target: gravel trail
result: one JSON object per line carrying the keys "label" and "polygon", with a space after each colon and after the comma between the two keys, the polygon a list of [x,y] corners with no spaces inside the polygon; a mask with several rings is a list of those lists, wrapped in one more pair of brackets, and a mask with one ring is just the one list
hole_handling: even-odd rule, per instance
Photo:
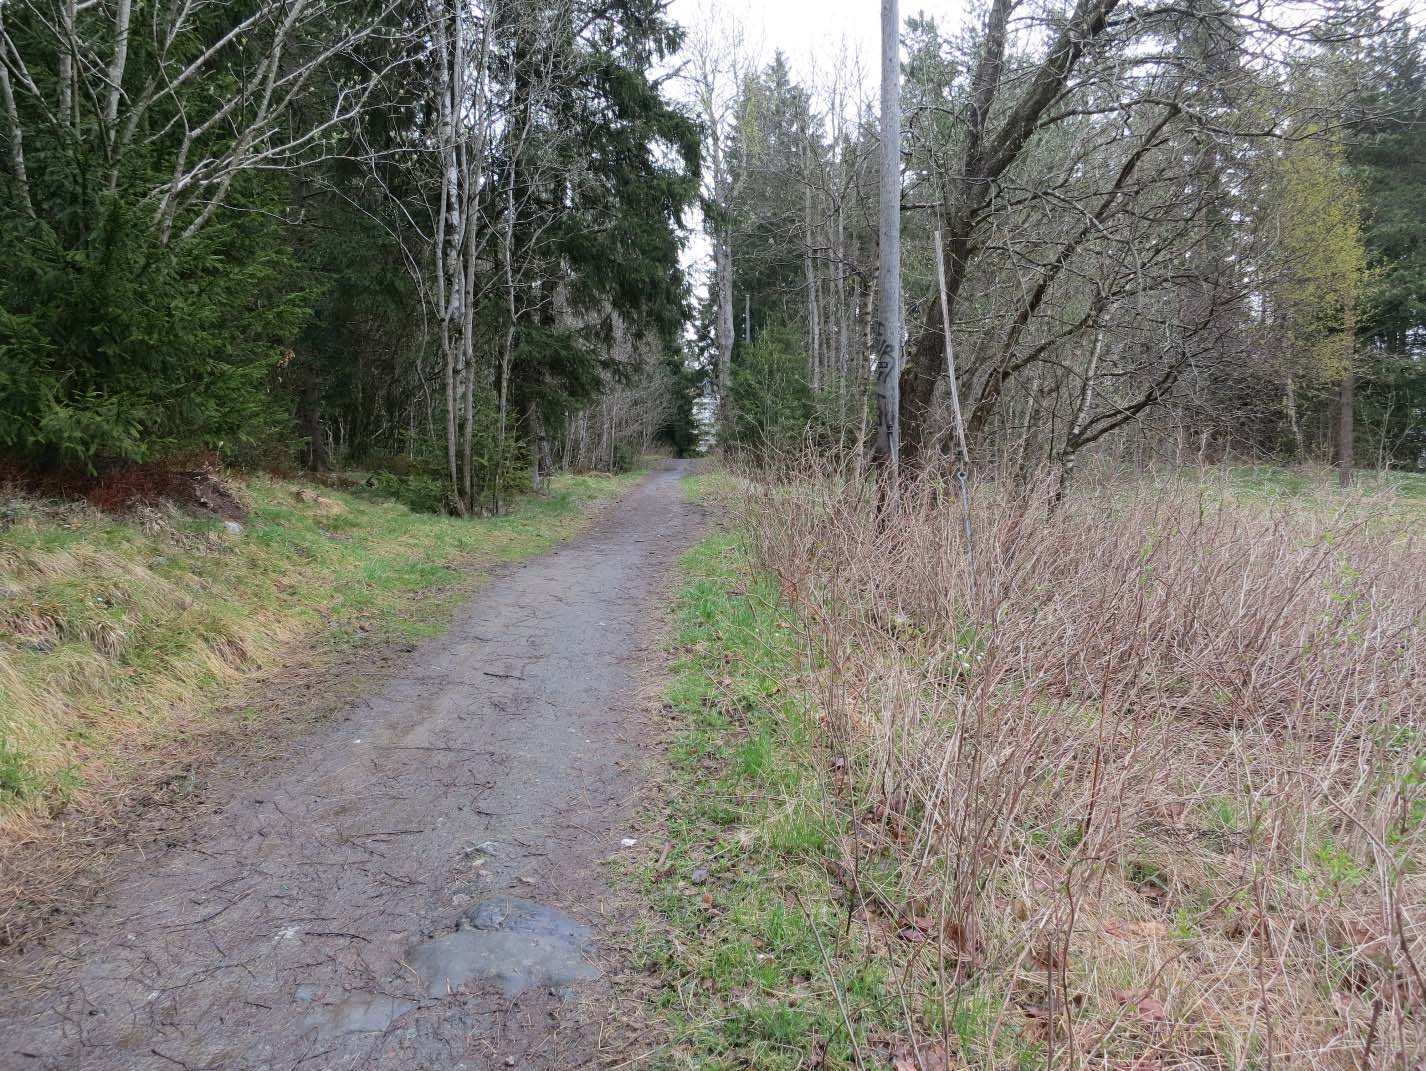
{"label": "gravel trail", "polygon": [[609,945],[621,923],[603,862],[627,846],[646,745],[637,716],[639,671],[657,658],[652,627],[671,564],[699,532],[702,510],[683,499],[677,462],[660,469],[576,540],[526,564],[503,569],[471,599],[445,636],[417,648],[402,671],[296,744],[283,760],[216,786],[209,806],[179,845],[120,865],[104,899],[60,932],[0,965],[0,1068],[30,1071],[344,1069],[564,1068],[599,1065],[602,979],[618,962]]}

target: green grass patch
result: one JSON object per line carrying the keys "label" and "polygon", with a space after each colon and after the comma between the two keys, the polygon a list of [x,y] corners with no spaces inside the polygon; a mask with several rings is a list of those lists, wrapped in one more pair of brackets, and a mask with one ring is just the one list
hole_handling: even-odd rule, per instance
{"label": "green grass patch", "polygon": [[[805,682],[814,665],[805,646],[806,630],[787,607],[774,580],[754,568],[736,532],[710,535],[685,555],[676,612],[675,673],[664,694],[677,724],[669,749],[672,779],[665,813],[658,816],[667,840],[658,860],[646,862],[635,876],[658,918],[638,932],[635,966],[652,973],[656,983],[650,1013],[665,1031],[649,1066],[664,1071],[713,1071],[904,1066],[912,1051],[910,1021],[928,1060],[938,1051],[976,1067],[1042,1067],[1042,1047],[1002,1021],[1006,994],[985,982],[965,984],[945,999],[921,943],[905,938],[887,908],[911,904],[896,857],[852,835],[851,809],[860,772],[826,750]],[[686,478],[685,489],[695,497],[717,496],[726,477],[715,474]],[[859,897],[841,885],[855,838]]]}
{"label": "green grass patch", "polygon": [[884,963],[868,952],[855,926],[848,932],[847,906],[826,869],[846,831],[843,813],[826,792],[812,741],[811,706],[797,688],[801,633],[780,606],[776,584],[750,572],[735,535],[717,534],[699,543],[683,560],[684,581],[677,608],[677,674],[666,695],[681,724],[670,751],[675,781],[664,817],[670,847],[661,863],[647,864],[638,878],[661,920],[640,934],[639,959],[662,980],[654,1012],[670,1033],[668,1045],[652,1066],[669,1069],[792,1071],[817,1052],[825,1069],[857,1067],[854,1047],[871,1059],[879,1036],[894,1031],[899,1009]]}
{"label": "green grass patch", "polygon": [[1426,475],[1406,472],[1361,470],[1354,473],[1351,489],[1344,490],[1339,486],[1337,470],[1323,466],[1236,465],[1204,470],[1206,483],[1221,483],[1231,498],[1243,502],[1330,512],[1348,507],[1360,509],[1369,501],[1374,512],[1386,520],[1412,522],[1420,519],[1426,500]]}
{"label": "green grass patch", "polygon": [[714,467],[708,461],[699,465],[699,471],[684,476],[681,482],[686,495],[696,500],[705,501],[735,489],[737,485],[737,479],[725,470]]}

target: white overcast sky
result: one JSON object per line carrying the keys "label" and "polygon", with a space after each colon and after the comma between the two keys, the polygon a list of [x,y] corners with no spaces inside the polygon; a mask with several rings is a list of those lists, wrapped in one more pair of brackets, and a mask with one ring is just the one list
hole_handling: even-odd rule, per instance
{"label": "white overcast sky", "polygon": [[[837,50],[843,41],[860,55],[866,68],[874,69],[879,42],[880,0],[773,0],[763,3],[756,0],[672,0],[669,7],[671,18],[688,28],[704,20],[710,8],[735,20],[745,28],[748,42],[767,60],[779,48],[787,55],[795,71],[804,78],[810,74],[815,54],[827,55]],[[929,11],[961,5],[933,2],[926,5]]]}

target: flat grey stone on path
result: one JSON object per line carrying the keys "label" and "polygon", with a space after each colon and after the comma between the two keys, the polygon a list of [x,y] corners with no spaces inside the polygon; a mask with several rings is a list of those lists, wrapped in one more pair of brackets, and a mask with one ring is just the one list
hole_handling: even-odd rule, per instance
{"label": "flat grey stone on path", "polygon": [[602,973],[587,958],[594,952],[593,929],[548,906],[515,898],[503,897],[478,903],[463,915],[455,932],[427,940],[412,949],[406,961],[429,990],[484,982],[496,985],[508,999],[537,987],[565,989],[578,982],[598,979]]}
{"label": "flat grey stone on path", "polygon": [[594,1065],[598,1029],[581,996],[609,965],[601,937],[618,924],[603,861],[622,849],[640,790],[639,669],[657,658],[652,622],[672,564],[698,533],[702,511],[683,499],[677,462],[661,468],[573,541],[531,561],[499,569],[460,612],[446,635],[417,647],[405,668],[344,712],[296,741],[285,759],[215,781],[207,810],[172,848],[119,865],[104,899],[46,941],[0,962],[0,1070],[32,1071],[346,1069],[568,1068]]}

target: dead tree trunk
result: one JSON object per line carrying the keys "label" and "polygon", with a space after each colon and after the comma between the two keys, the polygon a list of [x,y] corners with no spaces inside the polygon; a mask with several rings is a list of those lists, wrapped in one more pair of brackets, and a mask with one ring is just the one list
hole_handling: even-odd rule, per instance
{"label": "dead tree trunk", "polygon": [[734,340],[733,281],[733,255],[731,245],[730,226],[721,220],[717,225],[718,234],[715,238],[715,272],[718,297],[715,336],[718,353],[718,399],[720,424],[726,429],[731,427],[733,417],[731,397],[731,364]]}
{"label": "dead tree trunk", "polygon": [[541,412],[537,403],[532,399],[526,403],[526,426],[532,449],[531,474],[531,488],[533,492],[539,492],[553,468],[548,438]]}
{"label": "dead tree trunk", "polygon": [[804,268],[807,291],[807,314],[809,330],[809,383],[814,393],[821,389],[821,367],[820,314],[818,304],[818,281],[815,264],[811,172],[809,161],[804,189]]}

